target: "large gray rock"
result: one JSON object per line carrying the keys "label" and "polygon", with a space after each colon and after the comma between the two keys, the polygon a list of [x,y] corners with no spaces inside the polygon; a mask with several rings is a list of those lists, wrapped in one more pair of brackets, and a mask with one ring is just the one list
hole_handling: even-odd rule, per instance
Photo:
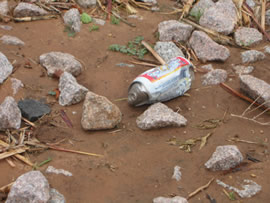
{"label": "large gray rock", "polygon": [[82,66],[80,62],[76,60],[74,56],[70,54],[66,53],[58,52],[50,52],[40,56],[40,64],[46,68],[49,76],[54,76],[52,75],[56,72],[54,71],[60,70],[68,72],[75,76],[78,76],[82,71]]}
{"label": "large gray rock", "polygon": [[205,163],[205,167],[208,169],[213,171],[228,170],[235,167],[240,164],[243,160],[243,157],[237,146],[233,145],[226,145],[224,146],[219,146],[217,147],[215,152],[213,153],[211,158]]}
{"label": "large gray rock", "polygon": [[202,76],[202,84],[205,85],[217,85],[226,81],[227,77],[227,72],[224,70],[220,69],[217,69],[213,70],[209,72]]}
{"label": "large gray rock", "polygon": [[0,39],[2,42],[3,43],[9,45],[22,46],[26,45],[25,44],[23,41],[16,37],[8,35],[3,35]]}
{"label": "large gray rock", "polygon": [[215,5],[205,11],[203,15],[201,17],[199,23],[202,26],[213,30],[223,34],[227,35],[233,32],[233,30],[237,22],[237,10],[232,0],[219,0]]}
{"label": "large gray rock", "polygon": [[40,171],[31,171],[22,175],[18,178],[17,179],[11,188],[6,203],[19,203],[17,202],[24,203],[47,203],[50,198],[50,189],[49,184],[47,180]]}
{"label": "large gray rock", "polygon": [[13,129],[19,129],[21,125],[21,112],[16,102],[13,97],[7,96],[9,97],[6,97],[2,104],[0,106],[0,130]]}
{"label": "large gray rock", "polygon": [[[241,75],[240,78],[240,87],[241,91],[245,93],[247,95],[254,100],[260,97],[257,101],[259,103],[265,103],[265,105],[266,106],[269,108],[270,108],[270,84],[269,84],[262,80],[253,76],[249,75]],[[264,102],[268,102],[266,103]]]}
{"label": "large gray rock", "polygon": [[263,39],[263,35],[256,29],[255,28],[241,27],[242,28],[238,28],[234,34],[235,42],[240,46],[251,46],[259,43]]}
{"label": "large gray rock", "polygon": [[25,3],[21,2],[16,7],[13,12],[14,17],[19,17],[36,16],[41,16],[49,14],[47,11],[41,8],[34,4],[29,3]]}
{"label": "large gray rock", "polygon": [[84,8],[89,8],[87,7],[95,6],[97,1],[95,0],[76,0],[79,5]]}
{"label": "large gray rock", "polygon": [[3,0],[5,1],[0,1],[0,15],[7,15],[9,11],[8,2],[7,0]]}
{"label": "large gray rock", "polygon": [[230,52],[227,48],[223,46],[218,44],[211,39],[207,34],[201,31],[194,31],[189,41],[190,44],[192,48],[195,52],[198,58],[204,62],[209,61],[224,61],[230,56]]}
{"label": "large gray rock", "polygon": [[112,103],[106,98],[89,91],[86,95],[85,100],[83,106],[83,110],[81,122],[82,128],[85,130],[94,130],[111,129],[115,127],[121,122],[122,116],[122,115],[118,107]]}
{"label": "large gray rock", "polygon": [[237,65],[238,66],[234,66],[233,68],[236,74],[241,75],[247,74],[251,73],[254,69],[254,68],[253,66],[249,66]]}
{"label": "large gray rock", "polygon": [[255,50],[247,50],[249,51],[245,51],[241,53],[242,64],[243,63],[250,63],[258,61],[265,59],[265,54],[262,52]]}
{"label": "large gray rock", "polygon": [[19,107],[23,116],[24,117],[32,122],[36,121],[44,115],[49,114],[51,111],[50,107],[48,105],[36,100],[30,99],[23,99],[25,100],[20,100],[18,103],[18,107]]}
{"label": "large gray rock", "polygon": [[53,188],[51,188],[50,191],[50,201],[49,199],[48,203],[66,203],[65,198],[64,196],[55,189]]}
{"label": "large gray rock", "polygon": [[187,41],[190,36],[193,29],[194,28],[190,25],[174,20],[170,20],[168,21],[164,21],[158,24],[159,40],[162,41]]}
{"label": "large gray rock", "polygon": [[59,88],[60,92],[59,99],[59,103],[60,105],[65,106],[74,104],[78,103],[84,99],[86,94],[88,91],[88,89],[81,85],[77,83],[77,81],[75,77],[71,74],[67,72],[64,72],[61,76],[59,82]]}
{"label": "large gray rock", "polygon": [[164,61],[168,62],[169,61],[173,58],[180,56],[184,57],[184,55],[182,51],[172,42],[164,42],[158,41],[160,42],[157,42],[154,48],[154,49],[164,60]]}
{"label": "large gray rock", "polygon": [[266,12],[265,19],[265,23],[268,25],[270,25],[270,10],[269,8]]}
{"label": "large gray rock", "polygon": [[193,6],[190,12],[190,15],[196,18],[196,20],[199,20],[200,18],[208,8],[215,6],[215,3],[211,0],[201,0]]}
{"label": "large gray rock", "polygon": [[0,71],[0,84],[2,84],[8,77],[12,72],[13,71],[13,67],[6,57],[5,55],[0,52],[0,68],[1,66]]}
{"label": "large gray rock", "polygon": [[188,203],[187,199],[184,198],[179,196],[176,196],[172,198],[160,197],[158,197],[153,199],[153,203]]}
{"label": "large gray rock", "polygon": [[75,32],[80,32],[81,24],[80,18],[80,14],[78,9],[73,8],[71,9],[65,13],[63,17],[65,25],[69,27]]}
{"label": "large gray rock", "polygon": [[214,70],[213,65],[211,64],[206,64],[208,65],[204,65],[200,67],[200,68],[204,69],[209,72]]}
{"label": "large gray rock", "polygon": [[160,128],[164,127],[173,126],[179,127],[184,126],[187,124],[187,120],[182,116],[178,113],[174,112],[172,109],[168,108],[165,104],[161,103],[157,103],[152,105],[146,110],[146,111],[137,118],[136,122],[138,127],[143,130],[148,130],[156,128]]}

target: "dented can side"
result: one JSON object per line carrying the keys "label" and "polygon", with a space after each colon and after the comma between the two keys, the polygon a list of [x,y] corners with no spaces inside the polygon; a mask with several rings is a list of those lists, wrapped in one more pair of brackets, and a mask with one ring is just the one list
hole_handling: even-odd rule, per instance
{"label": "dented can side", "polygon": [[132,83],[129,88],[128,99],[129,104],[133,106],[139,106],[152,103],[166,101],[182,95],[188,90],[190,89],[192,80],[193,80],[194,76],[192,65],[188,60],[182,57],[177,57],[171,60],[170,60],[168,64],[151,69],[143,73],[136,78]]}

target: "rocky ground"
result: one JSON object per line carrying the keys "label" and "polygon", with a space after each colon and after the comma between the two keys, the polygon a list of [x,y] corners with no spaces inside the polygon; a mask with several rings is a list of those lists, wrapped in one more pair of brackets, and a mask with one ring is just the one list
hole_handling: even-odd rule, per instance
{"label": "rocky ground", "polygon": [[[49,11],[34,1],[1,1],[0,2],[0,127],[0,168],[0,202],[19,202],[23,200],[33,202],[151,202],[159,203],[174,202],[229,202],[235,200],[239,202],[269,202],[269,147],[268,132],[270,119],[267,110],[257,109],[248,102],[224,89],[225,84],[258,103],[263,104],[265,109],[269,108],[269,82],[270,47],[266,37],[269,32],[270,17],[269,2],[266,3],[265,28],[266,36],[251,19],[251,26],[239,26],[238,5],[229,0],[201,0],[193,6],[189,13],[197,24],[221,34],[218,39],[186,21],[178,21],[180,14],[179,9],[172,15],[172,8],[179,8],[179,2],[173,1],[158,0],[158,9],[156,4],[146,7],[151,10],[138,9],[137,15],[127,17],[129,25],[116,19],[109,21],[101,10],[93,10],[98,2],[78,0],[76,5],[60,10],[63,16],[57,15],[57,19],[34,20],[30,17],[30,22],[16,22],[30,16],[48,16],[55,12]],[[126,45],[141,35],[166,62],[175,57],[182,56],[189,58],[195,67],[195,78],[189,91],[184,95],[163,103],[133,107],[127,104],[128,88],[134,78],[152,67],[131,63],[136,59],[126,54],[127,50],[120,46],[121,53],[112,51],[111,45]],[[157,61],[150,53],[146,54],[141,46],[137,55],[143,54],[148,64],[153,64]],[[96,156],[60,151],[59,148],[91,153]],[[251,1],[245,1],[254,10],[261,4]],[[205,189],[193,195],[192,192],[205,185]],[[11,187],[2,187],[16,181]]]}

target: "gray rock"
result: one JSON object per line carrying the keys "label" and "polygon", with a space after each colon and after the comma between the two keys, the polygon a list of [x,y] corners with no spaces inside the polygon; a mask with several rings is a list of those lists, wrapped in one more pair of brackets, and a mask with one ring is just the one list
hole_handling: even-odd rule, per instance
{"label": "gray rock", "polygon": [[0,68],[1,66],[0,73],[0,84],[2,84],[8,77],[12,72],[13,71],[13,67],[6,57],[5,55],[0,52]]}
{"label": "gray rock", "polygon": [[174,170],[172,178],[173,179],[177,180],[175,181],[180,181],[182,176],[182,174],[180,170],[182,168],[180,166],[176,166],[175,165]]}
{"label": "gray rock", "polygon": [[3,43],[9,45],[22,46],[26,45],[25,44],[23,41],[16,37],[8,35],[3,35],[0,39],[2,42]]}
{"label": "gray rock", "polygon": [[73,8],[71,9],[65,13],[63,17],[65,25],[69,27],[75,32],[80,32],[81,24],[80,18],[80,14],[78,9]]}
{"label": "gray rock", "polygon": [[208,28],[223,34],[227,35],[233,32],[233,30],[237,22],[237,10],[232,0],[219,0],[215,5],[210,8],[206,10],[199,20],[199,24],[204,27]]}
{"label": "gray rock", "polygon": [[190,44],[192,48],[195,52],[198,58],[204,62],[209,61],[225,61],[230,55],[230,50],[223,46],[218,44],[211,39],[207,34],[201,31],[194,31],[189,41]]}
{"label": "gray rock", "polygon": [[13,97],[7,96],[9,97],[6,97],[2,104],[0,106],[0,130],[13,129],[19,129],[21,125],[21,112],[16,102]]}
{"label": "gray rock", "polygon": [[249,51],[245,51],[241,53],[242,64],[243,63],[250,63],[255,62],[261,60],[263,60],[265,58],[265,54],[262,52],[255,50],[247,50]]}
{"label": "gray rock", "polygon": [[263,35],[256,29],[255,28],[241,27],[242,28],[238,28],[234,34],[235,42],[240,46],[251,46],[259,43],[263,39]]}
{"label": "gray rock", "polygon": [[104,26],[106,22],[106,21],[101,19],[95,18],[93,18],[93,22],[98,25]]}
{"label": "gray rock", "polygon": [[249,66],[237,65],[238,66],[234,66],[233,68],[236,73],[236,74],[240,75],[247,74],[251,73],[254,69],[254,68],[253,66]]}
{"label": "gray rock", "polygon": [[190,25],[174,20],[170,20],[168,21],[164,21],[158,24],[159,40],[161,41],[187,41],[190,36],[193,29],[194,28]]}
{"label": "gray rock", "polygon": [[18,105],[22,113],[22,116],[31,121],[32,122],[36,121],[37,120],[41,117],[46,114],[49,114],[51,111],[50,107],[48,105],[38,101],[31,99],[23,99],[25,100],[20,100],[18,103]]}
{"label": "gray rock", "polygon": [[164,60],[164,61],[168,62],[169,61],[173,58],[180,56],[184,57],[184,55],[182,51],[172,42],[159,42],[161,41],[157,42],[154,48],[154,49]]}
{"label": "gray rock", "polygon": [[184,126],[187,124],[187,120],[182,116],[178,113],[174,112],[172,109],[168,108],[165,104],[161,103],[156,103],[152,105],[146,110],[146,111],[137,118],[136,122],[138,127],[143,130],[148,130],[156,128],[160,128],[164,127],[173,126],[179,127]]}
{"label": "gray rock", "polygon": [[269,8],[266,12],[265,19],[265,21],[266,25],[270,25],[270,10]]}
{"label": "gray rock", "polygon": [[25,3],[21,2],[16,7],[13,12],[14,17],[19,17],[36,16],[41,16],[49,14],[47,11],[41,8],[34,4],[29,3]]}
{"label": "gray rock", "polygon": [[256,3],[252,0],[246,0],[246,4],[251,8],[254,10],[255,6],[256,6]]}
{"label": "gray rock", "polygon": [[264,52],[268,54],[270,54],[270,46],[265,46],[264,48]]}
{"label": "gray rock", "polygon": [[24,87],[23,83],[21,82],[22,81],[15,78],[11,78],[11,84],[13,91],[13,95],[16,95],[19,90],[20,89]]}
{"label": "gray rock", "polygon": [[193,6],[190,12],[190,15],[196,18],[196,20],[199,20],[200,18],[208,8],[215,6],[215,3],[211,0],[201,0]]}
{"label": "gray rock", "polygon": [[[270,108],[270,84],[269,84],[262,80],[250,75],[241,75],[240,78],[240,90],[254,100],[260,97],[257,101],[259,103],[265,103],[265,105],[266,106]],[[266,103],[264,102],[268,102]]]}
{"label": "gray rock", "polygon": [[238,165],[243,161],[243,157],[237,146],[233,145],[227,145],[223,146],[218,146],[210,159],[205,163],[205,167],[213,171],[228,170]]}
{"label": "gray rock", "polygon": [[217,69],[213,70],[209,72],[202,76],[202,84],[205,85],[217,85],[226,81],[227,77],[227,72],[224,70],[220,69]]}
{"label": "gray rock", "polygon": [[9,11],[8,2],[7,0],[3,0],[5,1],[1,1],[0,4],[0,15],[4,15],[4,16],[8,14]]}
{"label": "gray rock", "polygon": [[48,203],[66,203],[65,197],[55,189],[53,188],[51,188],[50,191],[50,201],[49,199]]}
{"label": "gray rock", "polygon": [[214,69],[212,64],[209,64],[201,66],[201,68],[207,70],[207,71],[211,71],[214,70]]}
{"label": "gray rock", "polygon": [[178,196],[176,196],[172,198],[160,197],[158,197],[153,199],[153,203],[188,203],[188,202],[185,198]]}
{"label": "gray rock", "polygon": [[12,26],[4,25],[0,25],[0,27],[1,29],[9,31],[13,29],[13,27]]}
{"label": "gray rock", "polygon": [[106,98],[89,91],[86,95],[85,100],[83,106],[83,110],[81,122],[82,128],[85,130],[94,130],[111,129],[115,127],[121,122],[122,116],[122,115],[118,107],[112,103]]}
{"label": "gray rock", "polygon": [[82,71],[82,66],[80,62],[76,60],[74,56],[70,54],[66,53],[58,52],[50,52],[40,56],[40,64],[46,68],[49,76],[53,76],[54,72],[58,70],[60,70],[65,71],[70,73],[74,76],[78,76]]}
{"label": "gray rock", "polygon": [[15,203],[19,202],[24,203],[47,203],[50,198],[50,189],[49,184],[47,180],[40,171],[31,171],[22,175],[18,178],[17,179],[11,188],[6,203]]}
{"label": "gray rock", "polygon": [[59,88],[60,92],[59,99],[59,104],[63,106],[71,105],[74,104],[78,103],[84,99],[86,94],[88,91],[88,89],[81,85],[77,83],[77,81],[75,77],[71,74],[67,72],[64,72],[61,76],[59,82]]}
{"label": "gray rock", "polygon": [[81,7],[86,8],[93,6],[95,6],[97,1],[95,0],[77,0],[77,2]]}
{"label": "gray rock", "polygon": [[47,170],[46,168],[46,173],[47,173],[62,174],[66,176],[72,176],[74,175],[70,172],[63,169],[57,169],[52,166],[48,166]]}
{"label": "gray rock", "polygon": [[223,182],[217,179],[216,182],[217,184],[222,186],[222,187],[226,188],[235,192],[242,198],[249,198],[255,195],[262,190],[262,187],[252,180],[248,180],[246,179],[245,178],[244,183],[247,183],[241,186],[245,189],[241,190],[240,190],[236,188],[226,184]]}

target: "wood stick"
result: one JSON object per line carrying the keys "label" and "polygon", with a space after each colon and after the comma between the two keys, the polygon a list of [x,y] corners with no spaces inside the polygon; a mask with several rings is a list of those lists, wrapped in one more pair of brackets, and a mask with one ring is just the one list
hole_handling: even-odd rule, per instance
{"label": "wood stick", "polygon": [[265,29],[265,18],[266,4],[266,0],[261,0],[261,26],[264,31]]}
{"label": "wood stick", "polygon": [[13,161],[9,158],[4,159],[6,160],[9,165],[13,168],[16,167],[16,166]]}
{"label": "wood stick", "polygon": [[257,20],[252,11],[244,1],[243,7],[250,15],[253,20],[259,29],[266,37],[268,41],[270,41],[270,37],[268,33],[263,29]]}
{"label": "wood stick", "polygon": [[10,190],[10,189],[14,183],[15,182],[12,182],[8,184],[4,186],[3,185],[0,189],[0,192],[4,193],[8,193]]}
{"label": "wood stick", "polygon": [[34,123],[23,117],[21,119],[31,126],[35,128],[36,128],[36,125]]}
{"label": "wood stick", "polygon": [[7,152],[1,153],[0,156],[0,160],[3,159],[7,158],[8,157],[12,156],[16,154],[19,154],[24,152],[29,148],[27,147],[21,147],[23,148],[14,149]]}
{"label": "wood stick", "polygon": [[148,66],[152,67],[156,67],[157,65],[149,63],[143,62],[129,61],[131,63],[139,65]]}
{"label": "wood stick", "polygon": [[209,185],[213,182],[214,178],[213,178],[205,185],[200,187],[193,192],[188,195],[187,199],[189,199],[198,193],[205,189],[209,187]]}
{"label": "wood stick", "polygon": [[217,32],[203,27],[188,19],[182,19],[182,21],[191,25],[198,29],[203,31],[213,36],[213,40],[224,45],[234,45],[232,46],[236,45],[233,43],[233,39],[227,36],[220,34]]}
{"label": "wood stick", "polygon": [[[253,103],[258,106],[262,105],[257,103],[256,102],[248,97],[238,92],[230,87],[224,83],[220,83],[220,86],[227,90],[234,95],[240,97],[242,99],[251,103]],[[262,108],[267,109],[267,107],[263,106],[262,107]]]}
{"label": "wood stick", "polygon": [[166,63],[158,54],[154,49],[143,40],[141,43],[149,50],[152,54],[162,65],[166,64]]}
{"label": "wood stick", "polygon": [[52,146],[47,146],[48,148],[53,150],[67,152],[75,153],[84,155],[93,156],[99,157],[103,157],[103,155],[92,153],[85,152],[73,150],[61,148],[56,147]]}
{"label": "wood stick", "polygon": [[[30,160],[19,154],[15,154],[14,156],[18,159],[22,161],[28,165],[32,167],[33,165],[33,164]],[[6,147],[10,146],[9,145],[1,140],[0,141],[0,145]]]}
{"label": "wood stick", "polygon": [[48,15],[46,16],[36,16],[22,17],[14,18],[12,19],[16,22],[27,22],[39,20],[46,20],[54,18],[58,18],[57,17],[56,15]]}
{"label": "wood stick", "polygon": [[64,120],[68,127],[73,128],[72,122],[70,120],[67,115],[64,111],[65,110],[60,110],[62,120],[63,119]]}

